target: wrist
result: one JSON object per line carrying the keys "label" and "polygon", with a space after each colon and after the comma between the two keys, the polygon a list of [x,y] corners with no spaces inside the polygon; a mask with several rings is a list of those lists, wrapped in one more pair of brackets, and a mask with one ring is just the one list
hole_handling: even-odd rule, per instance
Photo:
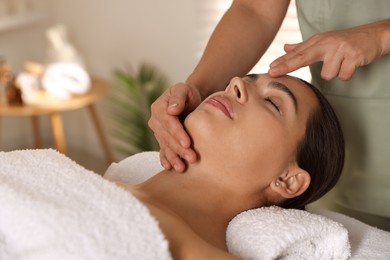
{"label": "wrist", "polygon": [[193,89],[197,90],[200,96],[202,102],[207,96],[208,98],[209,94],[206,88],[204,87],[198,87],[201,86],[205,86],[205,84],[199,83],[195,83],[192,79],[191,81],[191,76],[184,82],[183,82],[184,84]]}
{"label": "wrist", "polygon": [[381,46],[382,50],[381,55],[385,55],[390,54],[390,19],[388,19],[381,22],[380,22],[382,26],[379,27],[380,39]]}

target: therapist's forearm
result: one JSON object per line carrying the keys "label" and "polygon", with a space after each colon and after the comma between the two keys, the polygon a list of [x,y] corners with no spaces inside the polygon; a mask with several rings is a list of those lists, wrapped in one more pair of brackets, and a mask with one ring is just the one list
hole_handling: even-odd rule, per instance
{"label": "therapist's forearm", "polygon": [[232,77],[245,75],[258,61],[267,49],[277,33],[284,18],[289,4],[289,0],[264,0],[260,1],[248,0],[235,0],[223,17],[212,34],[201,59],[193,72],[186,81],[188,84],[198,88],[203,98],[216,91],[224,89]]}
{"label": "therapist's forearm", "polygon": [[390,54],[390,19],[385,19],[387,20],[380,21],[376,23],[375,23],[378,27],[379,34],[381,34],[381,38],[380,36],[382,47],[382,55],[385,55]]}

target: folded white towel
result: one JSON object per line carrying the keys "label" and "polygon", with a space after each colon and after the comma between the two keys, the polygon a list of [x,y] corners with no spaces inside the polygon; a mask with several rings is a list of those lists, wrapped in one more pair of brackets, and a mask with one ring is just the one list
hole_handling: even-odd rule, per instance
{"label": "folded white towel", "polygon": [[366,224],[356,219],[350,217],[343,214],[327,210],[312,207],[308,207],[308,211],[317,214],[322,215],[334,220],[343,224],[345,228],[349,231],[349,238],[351,246],[351,260],[377,260],[390,259],[390,232],[385,231],[372,226]]}
{"label": "folded white towel", "polygon": [[348,240],[348,232],[341,224],[319,215],[313,214],[303,210],[285,209],[274,206],[250,210],[237,215],[229,224],[226,235],[227,245],[230,252],[245,259],[334,259],[348,259],[350,256],[350,246]]}
{"label": "folded white towel", "polygon": [[0,152],[0,259],[57,259],[116,259],[171,259],[167,242],[159,228],[157,222],[150,214],[146,207],[128,192],[98,175],[83,168],[65,156],[53,150],[24,150],[26,151]]}

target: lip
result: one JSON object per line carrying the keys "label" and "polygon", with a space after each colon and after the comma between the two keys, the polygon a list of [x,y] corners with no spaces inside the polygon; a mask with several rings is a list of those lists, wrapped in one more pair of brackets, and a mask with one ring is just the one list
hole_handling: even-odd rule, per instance
{"label": "lip", "polygon": [[223,96],[214,96],[208,99],[207,99],[205,103],[207,103],[222,111],[225,115],[231,119],[233,119],[233,116],[234,112],[232,106],[232,105],[229,99]]}

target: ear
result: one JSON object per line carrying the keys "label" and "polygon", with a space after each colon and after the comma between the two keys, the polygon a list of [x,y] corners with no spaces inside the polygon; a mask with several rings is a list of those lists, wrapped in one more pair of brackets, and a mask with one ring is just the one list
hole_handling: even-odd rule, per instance
{"label": "ear", "polygon": [[285,199],[289,199],[300,195],[306,191],[309,186],[311,179],[310,174],[296,165],[289,167],[289,169],[270,184],[271,189],[276,192]]}

